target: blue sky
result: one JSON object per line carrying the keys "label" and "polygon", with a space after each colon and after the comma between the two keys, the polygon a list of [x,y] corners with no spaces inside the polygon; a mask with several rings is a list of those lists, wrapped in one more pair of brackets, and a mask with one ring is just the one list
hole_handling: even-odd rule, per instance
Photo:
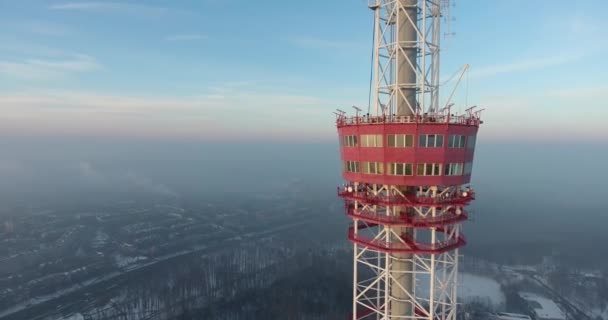
{"label": "blue sky", "polygon": [[[221,140],[242,138],[313,141],[335,141],[332,110],[340,106],[367,105],[370,62],[372,17],[363,0],[257,1],[234,0],[162,1],[66,1],[0,0],[0,134],[33,136],[94,136],[128,138]],[[608,96],[607,63],[608,43],[606,39],[608,2],[599,0],[566,1],[562,0],[499,0],[489,1],[457,0],[450,29],[457,34],[445,43],[442,59],[442,74],[448,77],[466,63],[471,65],[471,71],[454,101],[462,107],[465,101],[485,107],[485,123],[480,139],[490,141],[543,140],[608,140],[608,131],[602,121],[608,114],[605,101]]]}

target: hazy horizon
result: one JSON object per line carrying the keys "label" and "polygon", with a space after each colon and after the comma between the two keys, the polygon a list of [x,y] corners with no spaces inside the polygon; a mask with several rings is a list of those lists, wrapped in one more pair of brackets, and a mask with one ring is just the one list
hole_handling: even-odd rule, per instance
{"label": "hazy horizon", "polygon": [[[0,162],[0,198],[5,206],[34,204],[48,200],[65,204],[143,195],[150,197],[168,197],[183,201],[194,198],[202,202],[217,196],[261,195],[287,191],[294,183],[302,185],[324,201],[341,203],[335,192],[336,186],[342,183],[338,144],[334,143],[290,143],[261,142],[224,143],[168,142],[88,141],[71,141],[48,139],[44,141],[1,141],[0,148],[5,155]],[[482,246],[486,243],[504,243],[515,241],[553,240],[587,233],[599,235],[603,233],[601,226],[608,222],[608,217],[602,215],[602,185],[605,174],[593,171],[595,164],[608,161],[608,149],[594,144],[540,144],[536,143],[491,144],[481,141],[477,145],[471,185],[477,190],[477,199],[471,207],[471,221],[464,224],[472,246]],[[311,195],[304,193],[303,199]]]}

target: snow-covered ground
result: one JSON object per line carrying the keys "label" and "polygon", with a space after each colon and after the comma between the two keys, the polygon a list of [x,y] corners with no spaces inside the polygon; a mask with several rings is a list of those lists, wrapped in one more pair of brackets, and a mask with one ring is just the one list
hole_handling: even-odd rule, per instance
{"label": "snow-covered ground", "polygon": [[98,230],[96,234],[95,238],[92,243],[92,246],[95,248],[101,248],[105,246],[109,240],[109,236],[105,233],[101,231]]}
{"label": "snow-covered ground", "polygon": [[532,320],[529,316],[520,314],[510,313],[499,313],[493,316],[497,319],[495,320]]}
{"label": "snow-covered ground", "polygon": [[[458,274],[458,280],[459,284],[458,289],[458,297],[465,303],[477,302],[482,303],[496,310],[504,310],[506,303],[506,298],[504,293],[501,289],[499,283],[491,278],[462,272]],[[428,277],[420,276],[420,281],[417,290],[421,290],[420,293],[423,297],[429,293]]]}
{"label": "snow-covered ground", "polygon": [[500,309],[504,308],[506,301],[505,293],[501,289],[499,283],[493,279],[487,277],[479,276],[467,273],[461,273],[458,275],[460,285],[458,290],[459,296],[465,303],[468,302],[478,301],[485,302],[495,308]]}
{"label": "snow-covered ground", "polygon": [[67,317],[59,318],[56,320],[84,320],[84,316],[82,314],[78,313]]}
{"label": "snow-covered ground", "polygon": [[532,306],[539,318],[544,319],[566,319],[565,313],[551,300],[545,297],[532,293],[525,292],[521,292],[520,296],[524,299],[534,304]]}
{"label": "snow-covered ground", "polygon": [[35,297],[13,306],[11,308],[0,311],[0,318],[7,316],[12,314],[26,309],[32,306],[40,304],[48,301],[54,299],[58,298],[73,292],[85,286],[109,280],[118,276],[122,273],[119,272],[114,272],[98,278],[88,280],[81,283],[55,292],[51,294],[39,296]]}
{"label": "snow-covered ground", "polygon": [[[129,273],[172,258],[205,250],[209,248],[206,244],[201,244],[186,250],[179,251],[166,255],[152,259],[142,259],[143,256],[135,257],[136,260],[128,260],[128,262],[133,262],[123,267],[121,271],[115,271],[100,277],[87,280],[75,285],[56,291],[51,294],[34,297],[20,303],[16,304],[9,308],[4,310],[0,310],[0,318],[11,315],[36,305],[47,302],[53,299],[59,298],[87,286],[111,280],[121,275]],[[310,223],[310,219],[261,231],[252,232],[242,236],[251,239],[272,234],[276,232],[295,227],[303,224]],[[98,232],[96,239],[102,241],[106,241],[110,238],[102,232]],[[234,240],[236,237],[224,239],[224,241]],[[124,262],[119,260],[117,263]]]}
{"label": "snow-covered ground", "polygon": [[147,260],[148,258],[144,256],[128,257],[130,256],[115,255],[115,262],[117,267],[122,268],[128,266],[143,260]]}
{"label": "snow-covered ground", "polygon": [[608,306],[606,306],[603,310],[599,308],[595,308],[591,310],[591,315],[594,317],[598,317],[605,320],[608,320]]}

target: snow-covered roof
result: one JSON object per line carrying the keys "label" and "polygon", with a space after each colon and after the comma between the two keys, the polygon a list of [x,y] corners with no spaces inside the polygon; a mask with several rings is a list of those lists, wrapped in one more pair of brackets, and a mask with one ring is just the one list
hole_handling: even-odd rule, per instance
{"label": "snow-covered roof", "polygon": [[536,302],[532,306],[536,314],[540,320],[548,319],[553,320],[565,320],[566,317],[563,311],[559,308],[555,302],[545,297],[533,293],[523,292],[519,294],[522,298],[530,302]]}
{"label": "snow-covered roof", "polygon": [[521,314],[509,313],[499,313],[495,315],[495,319],[498,320],[532,320],[529,316]]}

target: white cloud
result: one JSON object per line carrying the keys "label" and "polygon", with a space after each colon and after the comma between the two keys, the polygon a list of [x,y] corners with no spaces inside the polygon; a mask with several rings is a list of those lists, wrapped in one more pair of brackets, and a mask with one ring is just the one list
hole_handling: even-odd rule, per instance
{"label": "white cloud", "polygon": [[163,15],[171,11],[167,8],[147,5],[123,2],[99,1],[84,1],[82,2],[68,2],[53,4],[49,8],[53,10],[73,11],[90,12],[117,12],[153,16]]}
{"label": "white cloud", "polygon": [[101,67],[95,58],[87,55],[77,54],[70,59],[60,60],[50,60],[32,59],[26,60],[26,63],[33,66],[61,71],[70,72],[83,72],[92,71],[100,68]]}
{"label": "white cloud", "polygon": [[58,10],[106,10],[110,9],[111,10],[123,8],[124,4],[113,2],[69,2],[67,3],[55,4],[50,6],[51,9]]}
{"label": "white cloud", "polygon": [[26,59],[19,61],[0,60],[0,76],[15,78],[34,80],[48,80],[66,76],[70,74],[77,73],[90,72],[101,68],[100,63],[94,58],[90,56],[81,54],[75,54],[60,58]]}
{"label": "white cloud", "polygon": [[64,25],[60,24],[42,21],[27,21],[20,24],[22,28],[32,33],[33,33],[45,36],[64,36],[69,34],[73,31],[70,28]]}
{"label": "white cloud", "polygon": [[209,91],[216,94],[228,94],[234,92],[240,92],[250,90],[259,83],[255,81],[233,81],[231,82],[224,82],[218,83],[208,88],[208,92]]}
{"label": "white cloud", "polygon": [[572,88],[568,88],[556,90],[550,90],[546,92],[547,95],[553,97],[565,98],[569,98],[600,101],[606,101],[608,98],[608,84],[595,84],[590,86],[584,87]]}
{"label": "white cloud", "polygon": [[205,92],[195,96],[183,97],[127,96],[80,92],[40,92],[42,91],[0,94],[0,103],[3,107],[3,116],[0,120],[0,131],[8,133],[29,134],[45,134],[150,137],[184,137],[188,138],[220,136],[226,137],[263,135],[269,137],[275,134],[277,139],[298,133],[301,137],[325,135],[333,136],[333,120],[331,112],[338,104],[334,101],[318,97],[294,94],[281,94],[257,92],[254,87],[241,91],[237,85],[235,90],[223,93]]}
{"label": "white cloud", "polygon": [[166,37],[165,40],[170,41],[189,41],[204,40],[208,38],[206,35],[196,34],[179,34],[175,35],[171,35]]}
{"label": "white cloud", "polygon": [[608,97],[607,85],[600,85],[595,87],[539,90],[532,94],[528,95],[515,96],[511,95],[482,97],[477,104],[487,109],[481,114],[484,122],[480,130],[484,139],[512,141],[522,140],[529,141],[557,141],[606,140],[604,119],[605,109],[603,103]]}
{"label": "white cloud", "polygon": [[309,49],[353,49],[364,48],[365,45],[359,43],[325,39],[307,36],[297,36],[293,37],[285,38],[285,41],[297,47]]}
{"label": "white cloud", "polygon": [[596,41],[601,38],[608,24],[604,18],[602,13],[598,12],[590,13],[575,12],[569,17],[555,17],[556,21],[554,23],[557,32],[566,33],[567,36],[573,39],[582,40],[586,43],[589,42],[603,42],[601,41]]}
{"label": "white cloud", "polygon": [[[69,26],[59,23],[43,20],[21,19],[16,19],[14,20],[7,20],[3,26],[7,32],[13,31],[17,31],[20,33],[26,33],[45,36],[55,37],[64,36],[72,33],[74,31]],[[5,40],[0,45],[0,51],[15,45],[14,43],[7,43]],[[29,39],[29,37],[22,37],[25,39]],[[27,46],[31,47],[34,45],[29,45]],[[22,47],[24,45],[17,45]]]}
{"label": "white cloud", "polygon": [[470,73],[470,77],[481,78],[489,77],[511,73],[531,71],[561,66],[569,64],[578,64],[586,62],[585,60],[594,59],[593,55],[604,54],[608,48],[608,42],[599,40],[605,38],[604,34],[608,24],[598,12],[583,12],[570,9],[566,14],[550,14],[546,12],[541,15],[540,20],[523,27],[531,28],[529,34],[522,38],[523,50],[529,54],[518,60],[510,60],[503,59],[497,64],[484,66],[474,63]]}
{"label": "white cloud", "polygon": [[520,72],[551,67],[558,66],[573,62],[579,60],[584,56],[580,55],[557,55],[555,56],[551,56],[521,60],[500,64],[479,67],[477,68],[473,67],[470,72],[470,77],[474,78],[489,77],[509,73]]}
{"label": "white cloud", "polygon": [[197,109],[201,105],[196,99],[190,98],[162,98],[109,95],[93,93],[60,91],[44,92],[39,91],[37,92],[28,92],[16,94],[8,94],[0,95],[0,103],[14,110],[21,110],[25,113],[46,111],[62,112],[80,114],[111,114],[122,115],[159,112],[166,111],[192,111]]}
{"label": "white cloud", "polygon": [[568,10],[567,14],[549,16],[539,22],[538,40],[548,52],[555,52],[569,49],[564,48],[564,43],[572,43],[571,50],[577,50],[577,52],[581,52],[587,56],[600,53],[604,53],[608,48],[608,42],[599,40],[605,38],[605,31],[608,27],[608,23],[605,19],[601,11],[586,11]]}
{"label": "white cloud", "polygon": [[0,52],[17,53],[21,55],[30,56],[43,56],[47,57],[58,58],[66,56],[66,52],[60,49],[52,48],[47,46],[36,44],[26,43],[22,43],[0,42]]}

